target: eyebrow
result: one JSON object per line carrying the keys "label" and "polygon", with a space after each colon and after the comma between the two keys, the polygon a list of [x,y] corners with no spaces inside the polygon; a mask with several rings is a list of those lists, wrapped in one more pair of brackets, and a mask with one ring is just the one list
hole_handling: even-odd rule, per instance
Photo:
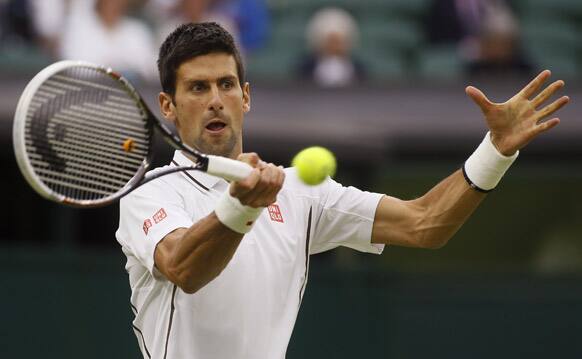
{"label": "eyebrow", "polygon": [[[204,83],[213,81],[214,79],[194,78],[188,78],[183,81],[187,84],[200,83],[200,82]],[[215,80],[217,81],[230,80],[236,81],[237,80],[236,76],[228,74],[228,75],[220,76]]]}

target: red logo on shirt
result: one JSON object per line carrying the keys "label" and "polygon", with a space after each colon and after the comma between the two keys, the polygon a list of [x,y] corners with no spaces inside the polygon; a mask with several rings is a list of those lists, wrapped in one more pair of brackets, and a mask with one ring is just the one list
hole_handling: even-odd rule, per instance
{"label": "red logo on shirt", "polygon": [[151,228],[153,224],[152,223],[150,219],[145,219],[143,223],[143,230],[146,235],[148,234],[149,228]]}
{"label": "red logo on shirt", "polygon": [[152,216],[155,223],[156,224],[160,222],[166,218],[167,216],[167,215],[164,209],[162,208]]}
{"label": "red logo on shirt", "polygon": [[152,223],[151,219],[145,219],[143,223],[143,230],[146,235],[148,234],[150,228],[155,224],[157,224],[163,220],[167,217],[167,215],[164,209],[165,208],[162,208],[156,212],[153,216],[152,218],[153,218],[154,223]]}
{"label": "red logo on shirt", "polygon": [[284,221],[279,207],[277,204],[273,204],[268,206],[268,210],[271,220],[274,221],[284,223]]}

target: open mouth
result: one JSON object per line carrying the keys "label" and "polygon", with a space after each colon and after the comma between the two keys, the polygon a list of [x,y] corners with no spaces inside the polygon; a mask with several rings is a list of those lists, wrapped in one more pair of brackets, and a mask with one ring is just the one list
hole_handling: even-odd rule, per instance
{"label": "open mouth", "polygon": [[222,130],[226,127],[226,124],[224,122],[218,121],[213,121],[206,126],[206,129],[212,132],[218,132]]}

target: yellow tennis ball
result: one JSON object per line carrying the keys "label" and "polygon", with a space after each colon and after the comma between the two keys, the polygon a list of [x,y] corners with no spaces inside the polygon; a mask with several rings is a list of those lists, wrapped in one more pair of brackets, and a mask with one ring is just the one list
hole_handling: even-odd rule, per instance
{"label": "yellow tennis ball", "polygon": [[332,152],[325,148],[316,146],[305,149],[299,152],[292,160],[292,164],[296,169],[299,178],[305,183],[309,185],[317,185],[324,181],[328,176],[333,177],[336,171],[336,159]]}

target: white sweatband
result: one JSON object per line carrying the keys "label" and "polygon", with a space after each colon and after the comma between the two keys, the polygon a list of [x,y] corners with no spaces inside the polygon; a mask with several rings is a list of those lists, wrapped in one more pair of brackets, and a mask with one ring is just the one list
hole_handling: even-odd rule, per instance
{"label": "white sweatband", "polygon": [[470,186],[476,190],[482,192],[488,192],[494,189],[500,181],[504,174],[519,155],[519,150],[511,156],[505,156],[500,153],[491,141],[489,131],[482,142],[471,156],[468,158],[463,167],[463,173]]}
{"label": "white sweatband", "polygon": [[221,223],[233,231],[243,234],[247,233],[251,230],[254,223],[261,213],[264,207],[255,208],[243,205],[238,199],[230,195],[228,188],[219,200],[215,209],[215,213]]}

